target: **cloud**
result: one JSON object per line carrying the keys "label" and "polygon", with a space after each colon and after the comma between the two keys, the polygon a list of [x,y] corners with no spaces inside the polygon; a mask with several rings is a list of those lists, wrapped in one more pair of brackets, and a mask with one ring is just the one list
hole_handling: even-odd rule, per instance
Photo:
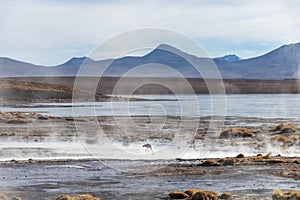
{"label": "cloud", "polygon": [[170,0],[161,1],[157,0],[151,1],[96,1],[92,0],[86,1],[70,1],[66,0],[44,1],[33,0],[23,1],[0,1],[0,56],[8,56],[40,64],[58,64],[73,56],[80,56],[88,54],[96,45],[113,36],[125,31],[146,27],[155,27],[171,29],[182,33],[198,41],[218,39],[220,46],[228,44],[246,44],[258,42],[265,42],[269,44],[290,43],[299,41],[300,29],[300,14],[298,10],[300,2],[296,0],[288,0],[284,1],[278,0],[256,0],[250,1],[218,0],[214,1],[204,0],[197,1],[193,0],[188,1]]}

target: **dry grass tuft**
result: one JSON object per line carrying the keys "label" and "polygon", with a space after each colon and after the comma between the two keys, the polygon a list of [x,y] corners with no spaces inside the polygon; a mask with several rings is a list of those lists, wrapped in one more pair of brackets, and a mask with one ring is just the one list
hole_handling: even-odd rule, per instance
{"label": "dry grass tuft", "polygon": [[193,194],[192,199],[193,200],[218,200],[218,194],[214,192],[210,191],[206,191],[201,190],[197,191],[197,192]]}
{"label": "dry grass tuft", "polygon": [[233,158],[220,158],[222,159],[218,159],[217,162],[222,164],[223,165],[234,165],[237,161],[237,159]]}
{"label": "dry grass tuft", "polygon": [[215,160],[207,160],[205,161],[200,165],[205,166],[222,166],[223,164]]}
{"label": "dry grass tuft", "polygon": [[280,122],[279,125],[278,124],[275,128],[276,131],[280,131],[282,133],[286,133],[295,132],[297,129],[296,125],[294,123],[290,123]]}
{"label": "dry grass tuft", "polygon": [[14,197],[16,196],[12,197],[12,199],[10,200],[21,200],[21,198],[19,197]]}
{"label": "dry grass tuft", "polygon": [[[0,194],[0,200],[8,200],[7,196],[4,194]],[[14,196],[14,198],[13,196],[11,200],[21,200],[21,198],[19,197]]]}
{"label": "dry grass tuft", "polygon": [[188,195],[189,195],[189,197],[193,196],[195,193],[199,191],[199,189],[191,188],[193,189],[190,189],[184,192],[185,193]]}
{"label": "dry grass tuft", "polygon": [[272,153],[268,152],[270,153],[265,154],[267,155],[262,156],[263,159],[270,159],[272,157]]}
{"label": "dry grass tuft", "polygon": [[91,196],[93,195],[85,194],[80,194],[76,196],[72,199],[75,200],[99,200],[101,199]]}
{"label": "dry grass tuft", "polygon": [[21,124],[32,123],[32,121],[31,120],[27,120],[15,118],[11,118],[13,119],[9,119],[5,122],[9,124]]}
{"label": "dry grass tuft", "polygon": [[237,127],[238,128],[233,128],[223,131],[220,135],[221,140],[223,138],[240,137],[253,137],[254,135],[254,133],[247,128],[243,128]]}
{"label": "dry grass tuft", "polygon": [[298,135],[294,134],[289,137],[291,139],[292,143],[297,145],[300,144],[300,135]]}
{"label": "dry grass tuft", "polygon": [[300,160],[295,160],[291,163],[297,164],[300,164]]}
{"label": "dry grass tuft", "polygon": [[281,142],[284,144],[291,144],[292,143],[291,139],[284,135],[277,135],[272,138],[271,139],[271,140]]}
{"label": "dry grass tuft", "polygon": [[36,113],[32,113],[26,114],[19,112],[10,112],[0,111],[0,122],[5,122],[11,124],[20,124],[31,123],[35,120],[46,120],[50,118],[49,116]]}
{"label": "dry grass tuft", "polygon": [[186,199],[190,197],[189,195],[183,192],[178,191],[174,191],[170,193],[169,194],[170,199]]}
{"label": "dry grass tuft", "polygon": [[5,194],[0,194],[0,200],[8,200],[8,199]]}
{"label": "dry grass tuft", "polygon": [[210,200],[217,200],[218,198],[218,194],[212,191],[207,191],[199,189],[190,189],[184,192],[176,191],[170,193],[169,195],[171,199],[184,199],[201,200],[205,199]]}
{"label": "dry grass tuft", "polygon": [[74,198],[69,195],[61,195],[54,200],[74,200],[72,199]]}
{"label": "dry grass tuft", "polygon": [[274,191],[272,195],[272,199],[275,200],[287,200],[285,199],[292,200],[300,200],[300,191],[294,190],[283,192],[281,190],[277,189],[275,190]]}
{"label": "dry grass tuft", "polygon": [[62,195],[56,198],[55,200],[100,200],[100,199],[88,194],[80,194],[75,196],[65,195],[66,194]]}

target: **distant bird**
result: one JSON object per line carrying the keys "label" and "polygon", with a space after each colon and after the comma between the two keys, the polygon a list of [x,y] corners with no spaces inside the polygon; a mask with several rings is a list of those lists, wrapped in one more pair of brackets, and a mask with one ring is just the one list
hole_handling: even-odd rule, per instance
{"label": "distant bird", "polygon": [[146,153],[146,151],[150,151],[151,149],[152,153],[154,153],[152,149],[152,148],[151,144],[147,143],[148,144],[143,144],[145,145],[141,146],[146,148],[145,151]]}

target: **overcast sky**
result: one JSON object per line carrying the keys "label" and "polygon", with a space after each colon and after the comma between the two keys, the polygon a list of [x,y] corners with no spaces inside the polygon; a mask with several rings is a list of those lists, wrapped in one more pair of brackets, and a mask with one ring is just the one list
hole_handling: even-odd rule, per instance
{"label": "overcast sky", "polygon": [[243,58],[258,56],[284,44],[300,42],[300,1],[296,0],[195,0],[180,1],[176,0],[130,1],[63,0],[40,1],[36,0],[0,0],[0,56],[13,58],[36,64],[53,65],[62,63],[74,56],[86,56],[100,43],[122,32],[138,28],[151,27],[170,29],[184,34],[196,41],[203,47],[210,56],[214,57],[229,54],[236,54]]}

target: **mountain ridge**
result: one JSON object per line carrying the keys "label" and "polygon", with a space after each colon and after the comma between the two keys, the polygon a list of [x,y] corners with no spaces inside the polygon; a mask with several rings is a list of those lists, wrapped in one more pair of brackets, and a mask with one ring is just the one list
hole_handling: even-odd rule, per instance
{"label": "mountain ridge", "polygon": [[[144,72],[139,72],[136,76],[147,76],[147,74],[161,76],[168,76],[167,70],[163,70],[164,66],[168,66],[173,70],[177,71],[185,77],[192,78],[215,78],[208,66],[211,66],[215,63],[222,77],[228,79],[291,79],[298,79],[300,64],[300,43],[296,43],[281,46],[260,56],[245,59],[241,59],[237,56],[233,54],[215,58],[204,58],[189,54],[167,44],[162,44],[149,53],[143,56],[134,56],[119,58],[114,60],[110,63],[111,60],[94,60],[88,57],[74,57],[59,65],[53,66],[47,66],[37,65],[4,57],[0,57],[0,77],[38,76],[76,76],[82,63],[90,69],[83,75],[91,76],[96,75],[92,71],[103,71],[103,75],[116,77],[121,76],[132,70],[137,66],[148,66]],[[197,69],[192,65],[193,64],[197,65]],[[156,73],[150,71],[156,69]],[[104,69],[110,64],[106,71]]]}

